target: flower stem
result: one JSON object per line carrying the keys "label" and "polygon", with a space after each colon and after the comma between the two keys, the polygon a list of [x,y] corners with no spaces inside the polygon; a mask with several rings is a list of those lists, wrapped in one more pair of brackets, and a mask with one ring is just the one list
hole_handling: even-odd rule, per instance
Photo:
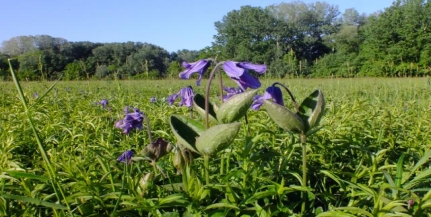
{"label": "flower stem", "polygon": [[217,63],[211,72],[209,78],[208,83],[206,88],[205,103],[205,112],[206,116],[205,117],[205,121],[206,125],[205,125],[208,130],[209,126],[209,94],[212,80],[213,80],[214,75],[218,68],[218,67],[224,63],[224,61]]}
{"label": "flower stem", "polygon": [[278,82],[276,82],[272,84],[274,85],[272,86],[278,85],[282,86],[288,93],[292,101],[294,106],[297,113],[299,113],[299,107],[293,95],[289,89],[287,88],[288,87]]}
{"label": "flower stem", "polygon": [[142,114],[142,115],[146,121],[147,129],[147,131],[150,143],[151,144],[153,143],[151,131],[151,128],[149,120],[147,116],[143,113]]}
{"label": "flower stem", "polygon": [[204,155],[204,165],[205,175],[206,185],[209,185],[209,155]]}
{"label": "flower stem", "polygon": [[117,201],[116,202],[114,209],[112,213],[112,215],[115,215],[115,213],[119,205],[123,192],[125,184],[125,180],[127,176],[127,166],[128,162],[124,163],[124,168],[122,180],[122,184],[120,194]]}
{"label": "flower stem", "polygon": [[[301,134],[300,137],[301,137],[302,153],[302,187],[307,187],[307,167],[306,144],[306,136],[305,134]],[[306,192],[302,192],[302,201],[303,199],[301,210],[302,214],[304,214],[306,206],[306,196],[307,196]]]}

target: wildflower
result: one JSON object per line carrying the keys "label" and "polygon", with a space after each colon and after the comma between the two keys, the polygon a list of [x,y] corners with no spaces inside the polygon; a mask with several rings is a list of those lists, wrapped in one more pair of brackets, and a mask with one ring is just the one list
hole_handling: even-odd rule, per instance
{"label": "wildflower", "polygon": [[267,88],[263,96],[260,95],[256,95],[253,100],[253,102],[251,106],[253,110],[258,110],[262,105],[265,99],[266,100],[271,99],[276,103],[280,105],[284,106],[284,103],[282,94],[281,89],[275,86],[271,86]]}
{"label": "wildflower", "polygon": [[35,94],[34,92],[32,96],[35,98],[38,98],[39,96],[39,95],[36,91]]}
{"label": "wildflower", "polygon": [[151,97],[150,100],[151,103],[153,103],[157,102],[157,98],[155,97]]}
{"label": "wildflower", "polygon": [[179,74],[179,77],[182,79],[189,79],[192,74],[197,73],[199,74],[198,80],[196,81],[196,85],[199,86],[203,75],[210,65],[210,64],[209,60],[203,59],[196,62],[192,63],[183,62],[182,64],[185,69],[184,71]]}
{"label": "wildflower", "polygon": [[187,86],[179,91],[178,93],[171,95],[167,97],[167,101],[169,105],[172,105],[177,98],[180,97],[181,97],[181,101],[179,105],[179,106],[183,106],[184,105],[187,107],[191,108],[193,104],[193,99],[194,95],[193,90],[191,86]]}
{"label": "wildflower", "polygon": [[241,88],[229,87],[223,87],[223,88],[226,92],[228,94],[224,95],[223,96],[223,101],[225,101],[229,99],[231,97],[237,94],[244,92]]}
{"label": "wildflower", "polygon": [[106,99],[102,99],[101,101],[96,104],[98,104],[102,105],[103,110],[104,109],[107,108],[108,104],[108,100]]}
{"label": "wildflower", "polygon": [[125,111],[126,113],[124,119],[118,121],[115,125],[116,128],[119,128],[123,130],[123,133],[128,134],[132,129],[136,128],[140,130],[142,129],[143,125],[142,123],[143,119],[143,114],[139,109],[135,108],[134,107],[133,112],[127,114],[128,110],[126,106]]}
{"label": "wildflower", "polygon": [[133,154],[133,150],[127,150],[121,154],[120,157],[117,158],[117,162],[130,163],[131,163],[132,158]]}
{"label": "wildflower", "polygon": [[67,87],[65,88],[66,92],[70,92],[71,88],[69,87]]}
{"label": "wildflower", "polygon": [[248,73],[248,70],[252,70],[260,74],[262,74],[266,71],[267,67],[265,65],[261,64],[255,64],[247,62],[226,61],[223,65],[223,68],[227,75],[233,79],[239,86],[243,91],[249,87],[250,88],[255,89],[260,88],[261,84],[259,80]]}

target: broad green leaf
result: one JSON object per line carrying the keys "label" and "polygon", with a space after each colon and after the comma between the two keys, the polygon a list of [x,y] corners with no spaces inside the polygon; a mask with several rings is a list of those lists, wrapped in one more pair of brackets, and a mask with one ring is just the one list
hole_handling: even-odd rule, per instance
{"label": "broad green leaf", "polygon": [[64,205],[49,202],[35,198],[33,198],[17,195],[4,194],[0,194],[0,197],[7,198],[5,199],[10,199],[19,201],[31,203],[55,209],[67,209],[67,207],[63,206]]}
{"label": "broad green leaf", "polygon": [[253,97],[256,95],[258,90],[256,88],[256,90],[244,92],[233,96],[223,103],[216,112],[217,120],[222,123],[231,123],[236,121],[243,117],[244,117],[247,111],[250,107],[253,101]]}
{"label": "broad green leaf", "polygon": [[196,139],[204,130],[204,128],[202,124],[192,119],[183,116],[177,115],[172,115],[170,118],[170,124],[171,128],[179,143],[194,152],[199,153],[196,149],[195,145],[196,141]]}
{"label": "broad green leaf", "polygon": [[[200,94],[196,94],[193,99],[193,103],[195,111],[196,111],[201,115],[204,120],[206,119],[205,104],[205,97]],[[217,108],[213,103],[209,102],[208,104],[209,108],[209,112],[208,116],[210,121],[217,124],[218,122],[217,118],[216,117],[216,110]]]}
{"label": "broad green leaf", "polygon": [[330,212],[326,212],[318,214],[316,217],[355,217],[357,216],[349,213],[347,213],[340,211],[328,211]]}
{"label": "broad green leaf", "polygon": [[268,114],[276,124],[285,130],[290,131],[296,133],[300,133],[304,132],[305,129],[304,124],[301,118],[297,115],[285,107],[273,102],[269,100],[265,100],[263,105],[266,110]]}
{"label": "broad green leaf", "polygon": [[323,114],[325,107],[325,102],[323,94],[321,90],[316,90],[306,98],[304,100],[301,104],[299,108],[299,115],[305,124],[305,131],[307,131],[312,128],[318,124]]}
{"label": "broad green leaf", "polygon": [[234,123],[228,124],[220,124],[212,127],[208,129],[203,133],[196,139],[196,147],[198,151],[202,154],[207,155],[213,155],[229,146],[236,136],[237,135],[242,124],[238,122]]}

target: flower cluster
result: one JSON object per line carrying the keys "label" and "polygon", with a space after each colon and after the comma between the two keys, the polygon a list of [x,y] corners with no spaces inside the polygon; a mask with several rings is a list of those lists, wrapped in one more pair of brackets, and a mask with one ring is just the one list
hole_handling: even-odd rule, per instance
{"label": "flower cluster", "polygon": [[144,116],[143,118],[143,114],[139,109],[135,108],[134,107],[133,112],[128,113],[128,107],[127,107],[124,109],[125,113],[125,117],[117,122],[116,121],[115,127],[123,130],[123,133],[127,134],[132,130],[135,128],[136,128],[139,130],[141,130],[143,126],[142,121],[143,123]]}

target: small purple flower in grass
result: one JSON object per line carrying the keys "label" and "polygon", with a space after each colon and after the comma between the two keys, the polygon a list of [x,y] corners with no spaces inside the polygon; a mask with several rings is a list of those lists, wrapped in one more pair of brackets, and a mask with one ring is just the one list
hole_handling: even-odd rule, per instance
{"label": "small purple flower in grass", "polygon": [[185,69],[184,71],[179,74],[179,77],[182,79],[189,79],[192,74],[197,73],[199,74],[198,80],[196,81],[196,85],[199,86],[203,75],[210,65],[210,61],[205,59],[204,59],[191,63],[183,62],[182,64]]}
{"label": "small purple flower in grass", "polygon": [[139,129],[140,131],[143,127],[143,114],[139,109],[135,108],[134,107],[133,112],[129,113],[128,112],[128,107],[126,107],[125,110],[125,117],[117,122],[116,121],[115,127],[123,130],[123,133],[127,134],[132,130],[135,128]]}
{"label": "small purple flower in grass", "polygon": [[194,94],[193,90],[191,86],[187,86],[179,91],[178,93],[174,94],[171,95],[167,97],[167,101],[169,105],[173,105],[174,101],[179,97],[181,97],[181,101],[179,104],[179,106],[183,106],[184,105],[187,107],[191,108],[193,105],[193,100]]}
{"label": "small purple flower in grass", "polygon": [[35,98],[38,98],[39,96],[39,95],[36,91],[35,94],[34,92],[32,96]]}
{"label": "small purple flower in grass", "polygon": [[239,86],[240,88],[244,90],[248,88],[256,89],[260,87],[261,85],[260,81],[259,80],[248,73],[248,70],[252,70],[260,74],[263,74],[266,70],[267,69],[266,65],[260,64],[255,64],[247,62],[226,61],[223,65],[223,68],[227,75],[233,79]]}
{"label": "small purple flower in grass", "polygon": [[106,99],[102,99],[101,101],[96,104],[100,104],[101,105],[103,109],[107,108],[108,104],[108,100]]}
{"label": "small purple flower in grass", "polygon": [[226,95],[223,95],[223,101],[225,101],[229,99],[231,97],[237,94],[244,92],[241,88],[229,87],[223,87],[223,88],[226,93]]}
{"label": "small purple flower in grass", "polygon": [[157,98],[155,97],[151,97],[150,100],[151,103],[153,103],[157,102]]}
{"label": "small purple flower in grass", "polygon": [[130,163],[131,163],[133,154],[133,150],[127,150],[121,154],[120,157],[117,158],[117,162]]}
{"label": "small purple flower in grass", "polygon": [[274,102],[280,105],[284,106],[284,103],[282,94],[281,89],[275,86],[271,86],[267,88],[263,96],[260,95],[256,95],[253,100],[254,100],[251,106],[253,110],[258,110],[263,104],[264,100],[272,99]]}

